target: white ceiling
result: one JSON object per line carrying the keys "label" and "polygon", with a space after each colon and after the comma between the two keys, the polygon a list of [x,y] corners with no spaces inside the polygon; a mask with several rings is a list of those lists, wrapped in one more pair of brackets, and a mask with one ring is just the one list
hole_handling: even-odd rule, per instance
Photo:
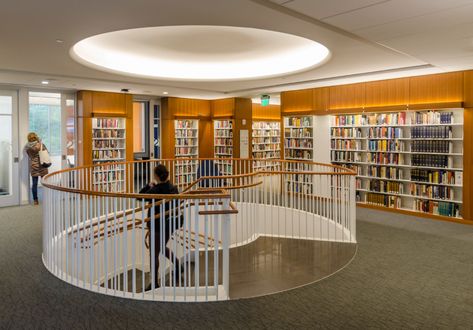
{"label": "white ceiling", "polygon": [[[170,95],[186,97],[215,98],[229,96],[253,96],[261,93],[366,80],[467,69],[473,68],[473,1],[457,0],[284,0],[153,0],[93,0],[70,1],[56,0],[2,1],[0,16],[0,84],[39,86],[42,79],[51,79],[50,88],[91,89],[118,91],[122,88],[130,88],[130,93],[160,95],[166,90]],[[81,39],[107,32],[133,28],[168,25],[219,25],[249,27],[288,33],[319,41],[330,49],[332,57],[326,64],[308,71],[276,78],[218,82],[174,81],[129,77],[98,71],[75,62],[69,55],[70,48]],[[64,43],[57,43],[55,39],[63,39]]]}

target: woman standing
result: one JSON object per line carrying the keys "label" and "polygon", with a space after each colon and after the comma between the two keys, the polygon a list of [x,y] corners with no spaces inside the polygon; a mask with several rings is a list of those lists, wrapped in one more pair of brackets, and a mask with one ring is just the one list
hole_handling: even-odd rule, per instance
{"label": "woman standing", "polygon": [[26,147],[26,151],[28,155],[30,160],[29,167],[30,173],[32,177],[32,192],[34,203],[34,205],[38,205],[38,195],[37,190],[39,177],[42,177],[48,174],[48,169],[40,165],[39,151],[42,149],[47,150],[45,145],[41,141],[37,134],[32,132],[27,135],[28,142]]}

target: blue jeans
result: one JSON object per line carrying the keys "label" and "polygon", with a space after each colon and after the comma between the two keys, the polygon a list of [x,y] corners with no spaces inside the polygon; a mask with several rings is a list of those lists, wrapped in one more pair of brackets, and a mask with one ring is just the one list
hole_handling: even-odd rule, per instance
{"label": "blue jeans", "polygon": [[38,182],[39,178],[38,176],[34,176],[33,178],[32,176],[32,190],[33,200],[36,201],[38,200]]}

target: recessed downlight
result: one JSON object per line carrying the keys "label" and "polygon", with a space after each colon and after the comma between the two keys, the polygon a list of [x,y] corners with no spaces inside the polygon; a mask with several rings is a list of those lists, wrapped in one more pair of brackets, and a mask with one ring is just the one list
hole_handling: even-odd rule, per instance
{"label": "recessed downlight", "polygon": [[41,83],[43,85],[48,85],[49,83],[49,81],[47,80],[42,80]]}
{"label": "recessed downlight", "polygon": [[164,95],[168,95],[169,93],[165,91],[163,93]]}
{"label": "recessed downlight", "polygon": [[65,41],[61,39],[59,39],[54,40],[58,43],[62,43]]}
{"label": "recessed downlight", "polygon": [[324,45],[309,39],[289,34],[272,31],[250,28],[219,26],[164,26],[116,31],[90,37],[76,43],[70,51],[73,58],[87,66],[106,71],[132,76],[174,80],[237,80],[263,78],[284,75],[309,69],[321,64],[329,58],[329,51]]}

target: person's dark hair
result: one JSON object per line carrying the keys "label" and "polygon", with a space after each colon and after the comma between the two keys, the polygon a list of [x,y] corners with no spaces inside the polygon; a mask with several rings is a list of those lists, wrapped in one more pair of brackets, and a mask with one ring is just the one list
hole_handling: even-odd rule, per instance
{"label": "person's dark hair", "polygon": [[155,167],[154,172],[156,176],[161,182],[165,182],[168,178],[169,174],[169,172],[165,166],[161,164],[159,164]]}

